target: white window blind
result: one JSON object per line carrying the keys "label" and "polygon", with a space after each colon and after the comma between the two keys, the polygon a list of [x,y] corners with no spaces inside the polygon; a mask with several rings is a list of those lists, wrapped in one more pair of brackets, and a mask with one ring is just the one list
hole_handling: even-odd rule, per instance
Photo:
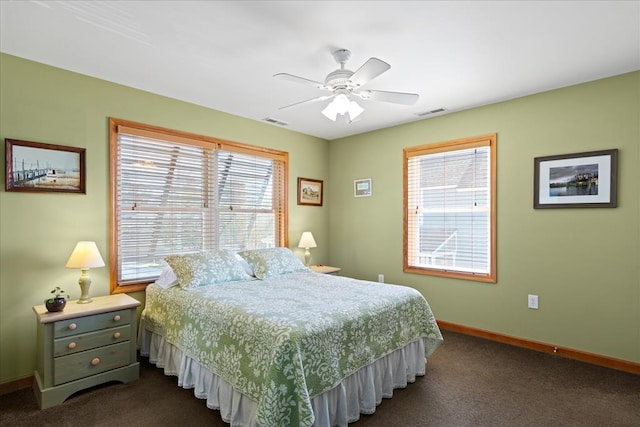
{"label": "white window blind", "polygon": [[492,282],[495,277],[494,183],[493,174],[495,169],[492,140],[485,138],[475,139],[405,150],[405,216],[405,271],[432,273],[444,275],[477,276]]}
{"label": "white window blind", "polygon": [[166,265],[162,260],[168,255],[223,248],[234,250],[251,249],[284,245],[286,197],[285,164],[283,160],[260,149],[253,151],[245,145],[235,150],[231,144],[205,143],[201,141],[144,132],[122,126],[117,131],[115,155],[116,176],[113,196],[115,220],[113,224],[116,247],[116,278],[118,286],[153,281]]}

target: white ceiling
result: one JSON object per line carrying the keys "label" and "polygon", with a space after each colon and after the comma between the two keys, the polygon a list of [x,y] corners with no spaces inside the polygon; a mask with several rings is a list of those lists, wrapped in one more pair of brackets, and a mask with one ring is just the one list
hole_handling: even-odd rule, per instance
{"label": "white ceiling", "polygon": [[[633,71],[640,69],[640,1],[50,1],[1,1],[0,48],[2,52],[259,121],[268,117],[287,124],[286,128],[329,140],[422,119],[418,114],[441,108],[452,112]],[[330,53],[340,47],[353,52],[346,68],[356,71],[370,56],[391,63],[391,69],[365,85],[366,89],[419,93],[421,99],[412,106],[357,100],[365,109],[361,119],[353,123],[332,122],[319,113],[328,101],[280,110],[283,106],[327,94],[315,88],[273,78],[274,74],[283,72],[319,81],[339,67]]]}

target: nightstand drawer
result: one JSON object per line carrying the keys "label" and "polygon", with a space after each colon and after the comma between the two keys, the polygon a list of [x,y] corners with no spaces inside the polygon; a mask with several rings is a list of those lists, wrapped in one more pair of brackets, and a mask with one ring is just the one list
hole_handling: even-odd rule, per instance
{"label": "nightstand drawer", "polygon": [[92,316],[71,319],[55,322],[54,331],[54,338],[58,338],[117,326],[129,324],[131,321],[131,310],[121,310],[108,313],[105,313]]}
{"label": "nightstand drawer", "polygon": [[130,340],[131,334],[131,326],[128,324],[120,327],[105,329],[93,332],[57,339],[54,342],[53,356],[57,357],[71,354],[87,350],[117,343]]}
{"label": "nightstand drawer", "polygon": [[66,356],[58,357],[54,359],[54,385],[58,385],[81,378],[86,377],[110,370],[130,364],[130,342],[123,342],[111,345]]}

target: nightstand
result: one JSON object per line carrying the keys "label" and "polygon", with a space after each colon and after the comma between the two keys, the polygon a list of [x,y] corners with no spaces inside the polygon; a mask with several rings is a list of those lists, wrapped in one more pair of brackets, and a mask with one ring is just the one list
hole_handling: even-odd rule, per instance
{"label": "nightstand", "polygon": [[137,318],[136,309],[140,302],[125,294],[112,295],[92,298],[93,302],[86,304],[79,304],[75,301],[69,301],[62,312],[47,312],[45,305],[33,306],[37,319],[37,337],[38,341],[37,362],[33,386],[40,409],[44,409],[60,404],[75,392],[110,381],[119,381],[125,383],[138,379],[139,373],[136,351]]}
{"label": "nightstand", "polygon": [[316,265],[312,265],[308,267],[313,271],[313,272],[325,274],[332,274],[337,275],[341,270],[341,268],[334,267],[318,264]]}

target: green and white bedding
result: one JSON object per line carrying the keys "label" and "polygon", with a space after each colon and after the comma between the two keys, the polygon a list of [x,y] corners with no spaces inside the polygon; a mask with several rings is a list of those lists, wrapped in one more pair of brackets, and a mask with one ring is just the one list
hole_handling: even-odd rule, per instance
{"label": "green and white bedding", "polygon": [[191,288],[176,286],[165,289],[157,285],[147,287],[143,322],[145,329],[162,337],[198,363],[226,381],[237,391],[257,402],[256,420],[262,426],[310,426],[315,421],[310,399],[333,388],[350,375],[379,359],[413,342],[424,340],[425,356],[430,355],[443,340],[428,303],[418,291],[408,287],[364,281],[303,271],[272,276],[264,279],[229,282]]}

